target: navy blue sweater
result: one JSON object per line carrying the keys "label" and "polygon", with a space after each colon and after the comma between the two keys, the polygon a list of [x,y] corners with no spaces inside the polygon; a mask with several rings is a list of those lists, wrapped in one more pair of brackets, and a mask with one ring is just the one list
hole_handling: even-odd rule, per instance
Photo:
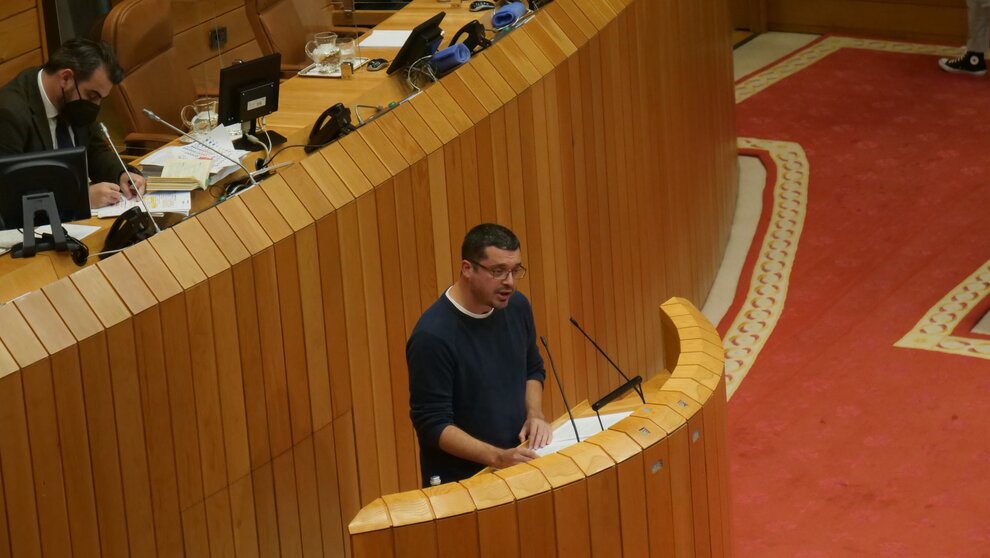
{"label": "navy blue sweater", "polygon": [[536,333],[531,306],[525,296],[517,291],[510,298],[507,307],[493,312],[485,318],[475,318],[460,311],[444,294],[420,317],[407,344],[406,352],[410,383],[410,416],[418,435],[423,486],[428,486],[430,477],[436,475],[445,483],[470,477],[484,466],[450,455],[439,448],[440,433],[449,425],[455,425],[477,439],[501,448],[510,448],[519,445],[518,435],[526,419],[525,394],[527,381],[531,379],[542,382],[545,377],[543,362],[536,344]]}

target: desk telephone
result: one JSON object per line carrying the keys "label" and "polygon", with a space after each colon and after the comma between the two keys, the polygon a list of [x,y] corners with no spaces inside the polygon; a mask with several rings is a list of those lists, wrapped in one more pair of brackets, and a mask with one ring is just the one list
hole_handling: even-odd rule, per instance
{"label": "desk telephone", "polygon": [[336,103],[321,114],[314,124],[308,139],[308,144],[304,149],[306,153],[310,153],[324,146],[354,130],[352,123],[350,110],[341,103]]}
{"label": "desk telephone", "polygon": [[132,207],[124,212],[116,219],[108,232],[100,259],[108,257],[114,253],[153,236],[156,232],[152,217],[137,207]]}

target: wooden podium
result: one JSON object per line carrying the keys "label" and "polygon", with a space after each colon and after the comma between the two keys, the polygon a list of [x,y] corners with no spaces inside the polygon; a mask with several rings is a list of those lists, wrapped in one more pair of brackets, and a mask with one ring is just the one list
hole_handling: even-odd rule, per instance
{"label": "wooden podium", "polygon": [[[523,25],[409,101],[328,147],[307,155],[296,149],[278,158],[297,162],[256,186],[143,242],[78,271],[64,254],[26,261],[0,257],[0,299],[26,295],[0,307],[0,557],[167,556],[325,557],[410,555],[617,556],[726,553],[724,403],[718,340],[693,309],[678,301],[654,308],[673,294],[703,302],[722,259],[737,196],[737,156],[727,4],[718,0],[554,0]],[[573,315],[622,366],[648,377],[649,404],[606,433],[533,464],[429,491],[410,491],[419,485],[415,439],[409,413],[405,343],[418,317],[456,278],[461,238],[479,222],[501,222],[519,235],[527,274],[518,287],[531,299],[537,328],[551,341],[571,401],[597,398],[616,385],[616,376],[567,323]],[[279,111],[268,122],[288,136],[302,135],[330,102],[385,104],[408,93],[401,77],[361,71],[351,80],[290,79],[281,86]],[[479,15],[449,2],[414,0],[382,25],[406,30],[444,9],[448,36]],[[549,417],[565,414],[560,395],[549,385],[543,407]],[[354,545],[347,527],[356,515]]]}
{"label": "wooden podium", "polygon": [[674,297],[661,306],[666,362],[671,374],[659,374],[643,385],[646,405],[634,393],[607,406],[602,413],[632,410],[632,414],[604,431],[553,454],[456,483],[382,496],[363,508],[349,525],[354,558],[389,557],[469,557],[712,556],[730,556],[728,478],[726,438],[726,399],[721,342],[713,327],[688,301]]}

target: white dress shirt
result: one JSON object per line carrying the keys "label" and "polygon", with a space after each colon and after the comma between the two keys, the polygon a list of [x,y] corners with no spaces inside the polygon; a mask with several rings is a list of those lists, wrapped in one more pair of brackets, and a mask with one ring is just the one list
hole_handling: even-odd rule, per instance
{"label": "white dress shirt", "polygon": [[[49,125],[53,149],[59,149],[56,131],[57,124],[58,110],[48,97],[42,82],[42,72],[45,70],[39,70],[38,75],[38,85],[41,95]],[[69,127],[69,133],[74,145],[75,141],[74,133],[70,125]]]}

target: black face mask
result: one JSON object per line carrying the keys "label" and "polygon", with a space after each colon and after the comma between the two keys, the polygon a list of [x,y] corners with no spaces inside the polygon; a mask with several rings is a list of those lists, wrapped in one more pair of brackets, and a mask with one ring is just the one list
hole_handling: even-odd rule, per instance
{"label": "black face mask", "polygon": [[66,100],[64,89],[62,90],[63,96],[63,106],[59,114],[73,127],[85,127],[94,123],[98,116],[100,109],[100,105],[83,99],[76,83],[76,88],[79,98],[72,101]]}

